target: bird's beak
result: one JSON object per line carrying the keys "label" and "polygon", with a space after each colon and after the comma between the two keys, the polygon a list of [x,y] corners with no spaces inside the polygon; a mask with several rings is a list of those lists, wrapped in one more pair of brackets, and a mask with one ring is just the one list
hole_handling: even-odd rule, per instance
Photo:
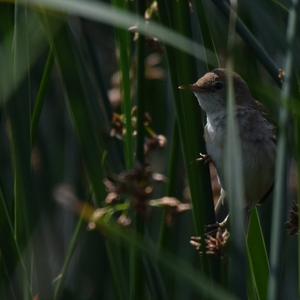
{"label": "bird's beak", "polygon": [[190,84],[186,85],[181,85],[177,88],[180,90],[186,90],[194,92],[199,92],[203,89],[202,88],[195,84]]}

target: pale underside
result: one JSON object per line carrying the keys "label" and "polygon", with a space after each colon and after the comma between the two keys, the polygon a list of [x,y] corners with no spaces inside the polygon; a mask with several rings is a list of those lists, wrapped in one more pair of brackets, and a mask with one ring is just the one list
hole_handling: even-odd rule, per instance
{"label": "pale underside", "polygon": [[[245,195],[245,207],[249,209],[253,208],[269,191],[273,185],[274,171],[274,166],[276,147],[274,139],[274,128],[262,115],[252,108],[246,107],[236,109],[236,116],[239,128],[239,132],[242,156],[242,165],[244,185]],[[215,114],[209,114],[207,118],[207,123],[205,127],[205,137],[207,152],[215,164],[222,187],[226,190],[224,175],[224,151],[226,135],[226,122],[225,113],[219,113]]]}

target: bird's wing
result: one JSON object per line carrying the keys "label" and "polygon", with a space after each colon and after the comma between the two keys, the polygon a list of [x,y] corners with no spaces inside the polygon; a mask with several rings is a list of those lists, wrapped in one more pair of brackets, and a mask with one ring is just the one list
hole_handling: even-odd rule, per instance
{"label": "bird's wing", "polygon": [[[270,116],[271,115],[268,109],[260,102],[256,100],[254,102],[254,107],[260,112],[263,117],[268,123],[270,126],[273,133],[272,137],[271,138],[272,141],[276,146],[277,142],[277,137],[278,129],[274,121]],[[273,191],[274,185],[274,181],[267,191],[261,198],[258,202],[257,204],[259,205],[263,203],[270,195]]]}
{"label": "bird's wing", "polygon": [[257,205],[260,205],[267,200],[269,196],[270,196],[273,191],[274,187],[274,181],[273,183],[269,189],[258,202]]}
{"label": "bird's wing", "polygon": [[271,115],[269,111],[262,103],[257,100],[255,100],[254,103],[255,107],[268,122],[272,128],[273,133],[272,140],[276,145],[277,143],[277,137],[278,129],[275,123],[274,119],[273,119],[270,117]]}

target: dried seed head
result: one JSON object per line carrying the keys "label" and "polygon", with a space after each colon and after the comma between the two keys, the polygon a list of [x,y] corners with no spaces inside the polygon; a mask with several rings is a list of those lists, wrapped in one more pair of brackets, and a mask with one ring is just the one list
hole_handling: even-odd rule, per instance
{"label": "dried seed head", "polygon": [[106,195],[105,203],[111,205],[111,204],[115,204],[120,198],[118,194],[119,193],[113,192],[109,192],[111,193],[108,193],[107,197]]}
{"label": "dried seed head", "polygon": [[184,203],[180,202],[177,198],[171,197],[164,197],[157,199],[153,199],[149,201],[149,206],[156,207],[162,207],[166,208],[166,213],[165,218],[166,224],[170,226],[173,225],[174,221],[174,216],[180,213],[186,212],[187,211],[191,209],[191,204],[189,203]]}
{"label": "dried seed head", "polygon": [[164,198],[154,199],[149,201],[149,205],[155,207],[164,207],[175,208],[179,205],[180,201],[177,199],[173,197],[162,197]]}
{"label": "dried seed head", "polygon": [[53,194],[55,200],[60,204],[70,209],[74,210],[78,210],[80,207],[80,203],[78,199],[75,194],[73,187],[67,184],[62,184],[56,187],[55,188]]}
{"label": "dried seed head", "polygon": [[218,227],[218,229],[215,235],[216,236],[207,234],[205,241],[206,243],[206,253],[209,254],[214,255],[223,256],[223,253],[224,249],[226,246],[230,236],[229,232],[226,228]]}
{"label": "dried seed head", "polygon": [[134,208],[140,212],[145,212],[147,208],[147,202],[149,198],[153,192],[153,186],[152,173],[147,165],[143,166],[139,165],[131,170],[120,173],[118,176],[112,176],[104,180],[104,183],[108,192],[107,197],[105,201],[111,204],[123,198],[127,197],[132,200],[132,204]]}
{"label": "dried seed head", "polygon": [[[205,250],[206,254],[210,255],[214,255],[222,257],[224,256],[224,251],[227,245],[228,241],[230,237],[229,231],[226,228],[218,227],[217,231],[213,234],[206,234],[205,243]],[[201,249],[202,243],[201,245],[202,240],[201,237],[198,237],[192,236],[190,240],[190,244],[201,254],[203,254],[203,253]]]}
{"label": "dried seed head", "polygon": [[107,212],[107,209],[105,208],[96,208],[98,209],[94,210],[93,214],[91,216],[90,220],[91,222],[95,222],[95,223],[99,221]]}
{"label": "dried seed head", "polygon": [[167,142],[167,141],[166,137],[162,135],[158,135],[157,137],[160,148],[164,148],[166,146]]}
{"label": "dried seed head", "polygon": [[97,225],[96,225],[100,220],[100,219],[104,217],[107,212],[107,208],[97,208],[92,214],[88,223],[88,230],[92,230],[96,229]]}
{"label": "dried seed head", "polygon": [[201,237],[193,236],[190,239],[190,244],[194,247],[197,252],[199,252],[199,254],[203,254],[201,250]]}
{"label": "dried seed head", "polygon": [[127,215],[123,214],[118,218],[117,222],[118,224],[124,227],[128,227],[130,226],[132,222],[131,220]]}
{"label": "dried seed head", "polygon": [[167,140],[165,136],[161,135],[157,135],[153,134],[153,136],[147,140],[144,146],[144,150],[147,155],[150,151],[151,151],[155,150],[159,148],[163,148],[166,146],[167,142]]}
{"label": "dried seed head", "polygon": [[152,173],[152,179],[157,182],[163,182],[163,183],[167,182],[167,177],[164,175],[160,173]]}
{"label": "dried seed head", "polygon": [[153,1],[151,4],[146,10],[144,14],[144,17],[146,21],[148,21],[154,17],[154,16],[158,14],[158,5],[157,1]]}

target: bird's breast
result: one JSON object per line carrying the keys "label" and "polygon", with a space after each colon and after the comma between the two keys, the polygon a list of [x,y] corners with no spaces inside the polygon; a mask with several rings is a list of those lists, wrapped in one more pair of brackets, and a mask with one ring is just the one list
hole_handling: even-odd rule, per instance
{"label": "bird's breast", "polygon": [[208,120],[204,130],[204,137],[205,139],[207,152],[215,164],[216,167],[220,178],[221,176],[222,178],[222,165],[224,146],[225,127],[220,125],[214,124],[210,124],[212,123]]}

